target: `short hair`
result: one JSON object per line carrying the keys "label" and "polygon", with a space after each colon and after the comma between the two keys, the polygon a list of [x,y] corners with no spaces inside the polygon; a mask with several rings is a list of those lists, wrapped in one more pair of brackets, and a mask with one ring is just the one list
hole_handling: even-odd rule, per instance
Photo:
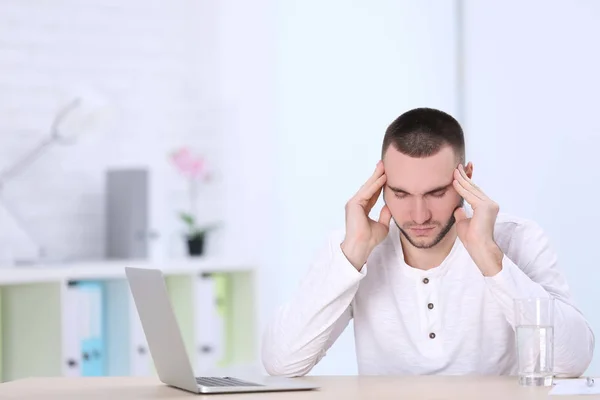
{"label": "short hair", "polygon": [[411,157],[422,158],[434,155],[447,145],[451,146],[460,162],[464,163],[465,157],[465,147],[463,130],[457,120],[450,115],[442,111],[430,108],[415,108],[404,113],[391,123],[387,129],[384,136],[381,155],[382,159],[390,145],[398,151]]}

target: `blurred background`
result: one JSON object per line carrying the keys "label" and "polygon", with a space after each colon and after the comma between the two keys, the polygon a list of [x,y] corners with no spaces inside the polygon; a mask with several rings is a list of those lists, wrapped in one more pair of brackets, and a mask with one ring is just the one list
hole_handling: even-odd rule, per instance
{"label": "blurred background", "polygon": [[[107,260],[111,219],[107,217],[109,171],[139,170],[149,174],[153,249],[146,254],[158,263],[187,256],[184,224],[177,212],[192,209],[200,225],[219,225],[208,233],[204,254],[212,259],[238,258],[256,267],[256,330],[259,334],[277,307],[289,299],[330,230],[344,227],[344,205],[373,170],[386,126],[405,110],[425,105],[451,113],[464,125],[468,159],[474,163],[474,181],[507,212],[536,220],[549,234],[576,301],[597,335],[600,331],[600,270],[596,248],[599,239],[600,213],[597,203],[599,128],[596,119],[597,94],[600,90],[600,56],[596,50],[600,29],[600,2],[589,0],[484,2],[475,0],[373,1],[256,0],[252,2],[232,1],[0,0],[0,172],[0,258],[4,276],[28,263],[57,264]],[[357,373],[351,324],[313,374],[350,374]],[[62,136],[31,162],[27,155],[53,137],[53,122],[74,101],[79,101],[59,130]],[[600,373],[600,356],[596,355],[588,373]]]}

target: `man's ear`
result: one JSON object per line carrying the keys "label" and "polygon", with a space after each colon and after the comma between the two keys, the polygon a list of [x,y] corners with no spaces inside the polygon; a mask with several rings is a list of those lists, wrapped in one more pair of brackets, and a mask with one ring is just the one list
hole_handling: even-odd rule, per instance
{"label": "man's ear", "polygon": [[464,167],[465,172],[469,179],[471,179],[473,174],[473,166],[472,162],[470,162]]}

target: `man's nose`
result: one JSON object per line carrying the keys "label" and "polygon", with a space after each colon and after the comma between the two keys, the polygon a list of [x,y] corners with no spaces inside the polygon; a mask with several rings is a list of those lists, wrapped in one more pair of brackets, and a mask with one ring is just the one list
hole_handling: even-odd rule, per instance
{"label": "man's nose", "polygon": [[411,215],[412,218],[415,223],[421,225],[428,221],[431,217],[431,213],[430,213],[426,203],[422,198],[415,197],[415,198]]}

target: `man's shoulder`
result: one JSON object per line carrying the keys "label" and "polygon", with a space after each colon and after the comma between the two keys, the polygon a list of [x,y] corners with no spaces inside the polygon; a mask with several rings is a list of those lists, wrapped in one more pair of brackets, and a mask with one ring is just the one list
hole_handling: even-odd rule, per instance
{"label": "man's shoulder", "polygon": [[541,227],[538,223],[531,219],[507,213],[499,213],[497,217],[494,229],[494,238],[498,245],[505,251],[517,247],[521,244],[525,243],[529,238],[538,237],[544,233]]}
{"label": "man's shoulder", "polygon": [[498,229],[513,229],[516,227],[525,227],[535,225],[535,223],[533,220],[512,214],[500,212],[496,219],[495,227]]}
{"label": "man's shoulder", "polygon": [[519,216],[513,214],[505,213],[500,212],[497,217],[495,224],[495,229],[502,231],[513,231],[516,229],[539,229],[539,225],[532,219]]}

